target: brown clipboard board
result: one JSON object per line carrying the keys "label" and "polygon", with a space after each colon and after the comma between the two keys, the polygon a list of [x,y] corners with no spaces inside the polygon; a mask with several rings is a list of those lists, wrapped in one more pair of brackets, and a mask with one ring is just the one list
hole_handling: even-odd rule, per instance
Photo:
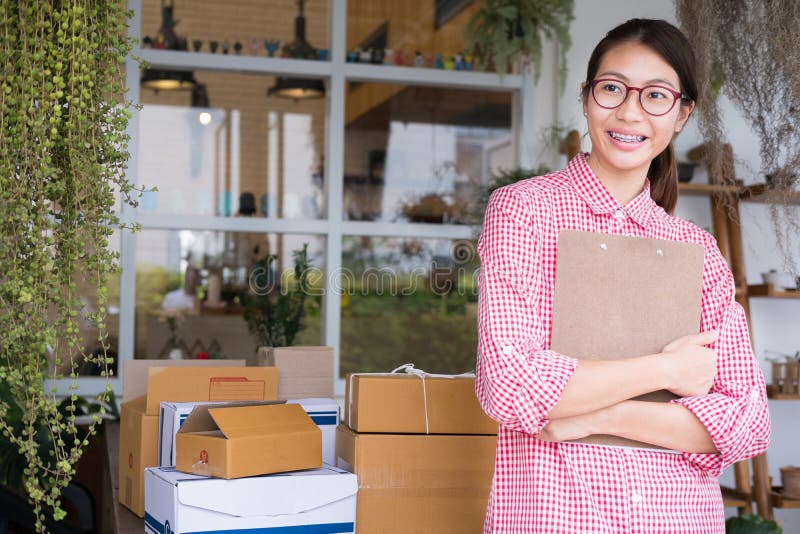
{"label": "brown clipboard board", "polygon": [[[601,360],[626,358],[658,353],[670,342],[679,337],[698,333],[700,328],[704,247],[698,244],[570,230],[562,230],[558,237],[551,343],[551,350],[576,358]],[[656,449],[664,449],[654,445],[609,435],[592,435],[575,442]],[[641,396],[637,400],[667,402],[677,397],[668,391],[660,391]]]}

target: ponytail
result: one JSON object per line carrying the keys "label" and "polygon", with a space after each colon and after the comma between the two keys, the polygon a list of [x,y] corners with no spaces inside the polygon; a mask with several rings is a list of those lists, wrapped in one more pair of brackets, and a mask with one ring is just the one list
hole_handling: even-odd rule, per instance
{"label": "ponytail", "polygon": [[677,162],[675,156],[675,151],[672,141],[666,149],[655,158],[651,162],[648,172],[648,177],[651,183],[651,187],[650,194],[655,203],[664,209],[667,213],[672,214],[676,206],[678,194],[678,179]]}

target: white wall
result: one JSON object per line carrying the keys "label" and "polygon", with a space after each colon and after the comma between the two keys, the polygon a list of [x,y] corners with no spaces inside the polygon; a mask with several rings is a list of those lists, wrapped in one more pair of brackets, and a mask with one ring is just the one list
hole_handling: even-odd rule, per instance
{"label": "white wall", "polygon": [[[584,135],[586,128],[579,97],[580,85],[585,76],[587,63],[593,48],[608,30],[632,17],[662,18],[676,24],[673,3],[660,0],[603,0],[575,0],[575,17],[571,29],[573,44],[567,55],[569,69],[565,91],[558,99],[557,121],[576,128]],[[766,348],[792,354],[800,348],[800,329],[797,324],[800,313],[800,300],[751,299],[751,317],[754,348],[769,381],[769,368],[764,362]],[[783,266],[766,206],[757,204],[742,204],[741,213],[748,283],[760,283],[760,273],[773,268],[781,270]],[[779,481],[779,466],[800,465],[800,426],[795,415],[800,408],[800,401],[769,401],[773,426],[772,441],[768,454],[771,475],[777,485]],[[757,176],[760,164],[757,140],[732,104],[723,98],[722,108],[728,135],[737,159],[737,175],[747,183],[760,181]],[[711,222],[707,200],[702,198],[688,198],[680,201],[676,215],[693,221],[701,227],[710,228]],[[703,141],[692,118],[676,142],[678,158],[685,160],[687,150]],[[776,510],[776,519],[781,522],[785,532],[800,532],[800,510]],[[558,80],[543,76],[538,85],[550,96]],[[707,181],[707,174],[698,167],[693,181]],[[732,471],[728,470],[721,479],[724,484],[733,485]],[[589,136],[583,136],[582,150],[590,150]]]}

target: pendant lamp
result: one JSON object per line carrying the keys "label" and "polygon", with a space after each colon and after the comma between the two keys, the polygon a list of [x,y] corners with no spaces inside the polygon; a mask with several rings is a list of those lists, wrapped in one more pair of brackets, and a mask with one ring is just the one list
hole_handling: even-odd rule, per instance
{"label": "pendant lamp", "polygon": [[[296,100],[320,98],[325,95],[325,86],[322,80],[284,77],[278,77],[274,86],[268,89],[267,95]],[[295,36],[293,41],[283,47],[283,57],[298,59],[317,59],[317,50],[306,41],[305,34],[304,0],[298,0],[299,13],[295,20]]]}
{"label": "pendant lamp", "polygon": [[[192,71],[184,71],[157,69],[144,69],[141,81],[141,87],[156,90],[163,90],[168,91],[192,89],[196,84]],[[177,23],[174,18],[174,0],[169,6],[162,0],[161,4],[162,10],[162,21],[161,26],[151,46],[155,49],[182,51],[188,51],[187,40],[177,36],[174,30]]]}

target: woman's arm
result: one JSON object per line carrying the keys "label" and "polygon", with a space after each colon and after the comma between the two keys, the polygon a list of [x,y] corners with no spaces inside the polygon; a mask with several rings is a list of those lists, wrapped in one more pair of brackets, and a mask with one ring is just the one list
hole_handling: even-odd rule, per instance
{"label": "woman's arm", "polygon": [[718,451],[707,429],[693,413],[677,404],[639,401],[625,401],[613,406],[590,413],[551,421],[537,437],[545,441],[562,441],[582,438],[594,434],[607,434],[652,444],[669,449],[690,453],[717,453]]}
{"label": "woman's arm", "polygon": [[548,413],[549,419],[555,419],[589,413],[652,391],[667,389],[680,396],[701,395],[707,393],[711,387],[716,370],[716,354],[703,346],[717,341],[717,332],[712,331],[677,339],[665,347],[662,353],[623,360],[601,361],[581,361],[564,388],[559,401]]}

